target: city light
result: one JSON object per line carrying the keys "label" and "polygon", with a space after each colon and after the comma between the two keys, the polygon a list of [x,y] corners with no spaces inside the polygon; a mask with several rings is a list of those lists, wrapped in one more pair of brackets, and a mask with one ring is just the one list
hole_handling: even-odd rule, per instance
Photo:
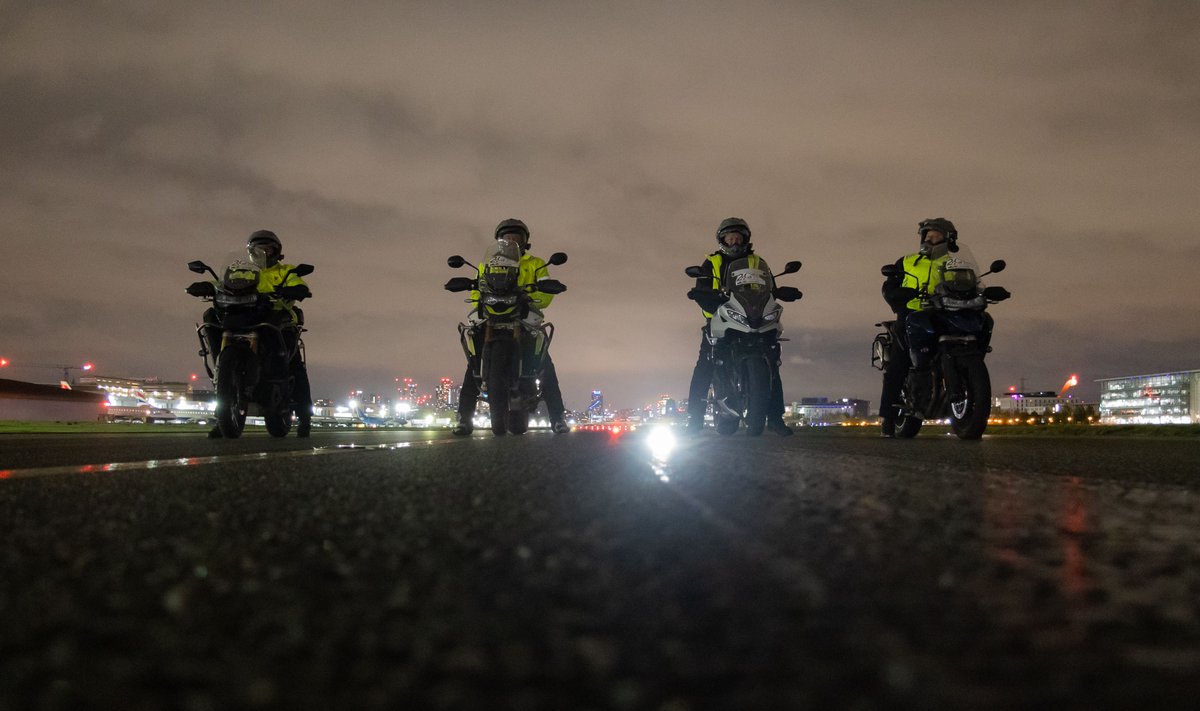
{"label": "city light", "polygon": [[8,366],[10,362],[7,358],[1,357],[0,358],[0,367],[6,367]]}
{"label": "city light", "polygon": [[81,370],[85,371],[89,371],[93,370],[94,366],[91,362],[86,362],[82,365]]}

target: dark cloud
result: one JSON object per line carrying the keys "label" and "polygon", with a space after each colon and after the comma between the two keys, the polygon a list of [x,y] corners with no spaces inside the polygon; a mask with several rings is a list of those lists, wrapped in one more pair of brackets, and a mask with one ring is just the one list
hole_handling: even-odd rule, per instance
{"label": "dark cloud", "polygon": [[1200,315],[1191,271],[1199,261],[1200,79],[1195,4],[1162,2],[960,4],[851,2],[813,6],[781,3],[358,3],[344,7],[315,2],[217,3],[170,7],[150,2],[9,2],[0,23],[0,228],[7,256],[0,288],[5,352],[18,346],[32,358],[92,357],[121,372],[179,377],[197,369],[191,325],[201,305],[183,294],[189,259],[218,260],[261,226],[280,232],[290,260],[313,262],[310,351],[317,393],[386,388],[395,376],[460,377],[462,366],[454,325],[466,310],[461,298],[442,291],[448,254],[481,257],[496,221],[514,215],[530,223],[537,252],[567,251],[571,259],[554,273],[570,286],[549,313],[560,328],[554,351],[569,403],[581,403],[595,386],[628,405],[665,391],[682,397],[694,361],[700,320],[681,270],[712,250],[714,225],[730,214],[749,219],[758,251],[774,264],[801,258],[803,300],[787,307],[787,395],[877,397],[878,377],[867,365],[873,323],[888,315],[878,293],[880,265],[915,247],[915,222],[933,214],[953,217],[980,260],[1008,259],[1010,270],[997,277],[1016,297],[996,308],[995,382],[1026,376],[1030,387],[1056,387],[1066,375],[1193,367],[1180,321]]}

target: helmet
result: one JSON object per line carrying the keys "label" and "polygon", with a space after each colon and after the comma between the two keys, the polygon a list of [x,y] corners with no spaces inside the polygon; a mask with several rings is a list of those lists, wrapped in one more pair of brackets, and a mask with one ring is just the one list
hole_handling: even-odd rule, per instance
{"label": "helmet", "polygon": [[249,236],[247,243],[247,250],[252,262],[257,266],[261,268],[273,266],[278,263],[283,256],[281,242],[275,233],[269,230],[257,230]]}
{"label": "helmet", "polygon": [[[727,256],[736,258],[744,256],[751,251],[750,239],[751,231],[745,220],[735,217],[731,217],[721,221],[716,234],[719,250]],[[726,245],[722,236],[728,232],[738,232],[746,238],[741,245]]]}
{"label": "helmet", "polygon": [[953,223],[949,220],[943,217],[927,218],[918,224],[918,233],[922,241],[926,232],[933,230],[943,233],[946,237],[949,251],[954,252],[958,251],[956,242],[958,237],[957,231]]}
{"label": "helmet", "polygon": [[495,230],[495,237],[497,240],[507,234],[517,234],[521,237],[519,239],[523,251],[527,251],[530,244],[530,231],[524,222],[518,219],[510,218],[502,221],[498,224]]}

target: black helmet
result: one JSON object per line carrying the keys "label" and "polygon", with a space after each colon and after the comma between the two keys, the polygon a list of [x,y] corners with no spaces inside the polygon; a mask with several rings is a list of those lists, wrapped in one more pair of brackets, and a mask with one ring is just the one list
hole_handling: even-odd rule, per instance
{"label": "black helmet", "polygon": [[[283,258],[281,241],[275,233],[269,230],[257,230],[249,236],[247,243],[247,250],[252,261],[261,268],[272,266],[277,263]],[[265,253],[264,247],[273,247],[273,253],[269,255]],[[259,254],[255,254],[257,247]]]}
{"label": "black helmet", "polygon": [[510,218],[502,221],[498,224],[495,230],[495,238],[498,239],[507,234],[519,234],[522,250],[528,250],[530,242],[529,240],[530,232],[525,223],[518,219]]}
{"label": "black helmet", "polygon": [[950,251],[954,252],[958,251],[958,245],[954,244],[959,240],[959,230],[954,228],[954,222],[951,222],[944,217],[930,217],[930,219],[920,221],[917,226],[917,233],[924,242],[926,233],[932,229],[945,235],[947,243],[950,245]]}
{"label": "black helmet", "polygon": [[[741,257],[746,255],[751,249],[750,241],[751,231],[746,221],[736,217],[731,217],[721,221],[716,234],[719,250],[724,254],[730,257]],[[731,246],[724,244],[723,235],[727,232],[738,232],[744,236],[745,240],[742,245]]]}

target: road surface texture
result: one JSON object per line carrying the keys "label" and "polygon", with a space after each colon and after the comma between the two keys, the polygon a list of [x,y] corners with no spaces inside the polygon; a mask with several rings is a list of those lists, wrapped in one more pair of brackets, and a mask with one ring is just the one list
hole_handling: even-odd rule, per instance
{"label": "road surface texture", "polygon": [[194,435],[2,437],[0,446],[0,709],[587,709],[930,708],[1198,708],[1200,700],[1200,443],[1190,440],[992,437],[973,443],[933,434],[909,442],[815,432],[790,438],[704,435],[656,457],[644,429],[629,436],[582,432],[459,439],[432,433],[319,433],[312,439],[210,441]]}

